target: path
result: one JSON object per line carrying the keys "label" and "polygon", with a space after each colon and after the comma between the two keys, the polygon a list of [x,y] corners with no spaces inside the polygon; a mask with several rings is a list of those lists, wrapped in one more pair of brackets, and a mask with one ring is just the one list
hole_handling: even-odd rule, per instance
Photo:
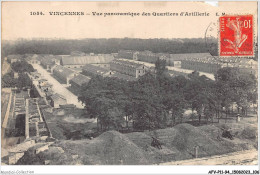
{"label": "path", "polygon": [[11,89],[5,90],[7,89],[2,89],[2,96],[1,100],[2,106],[1,115],[2,115],[1,117],[2,127],[5,128],[7,127],[7,124],[9,116],[10,108],[12,100],[13,95],[11,91]]}
{"label": "path", "polygon": [[5,59],[7,58],[3,59],[2,68],[1,66],[2,70],[2,76],[9,72],[10,72],[11,68],[10,65],[6,60],[8,59]]}
{"label": "path", "polygon": [[258,151],[254,149],[251,150],[241,151],[227,154],[209,157],[200,158],[194,159],[185,160],[181,161],[176,161],[163,163],[160,165],[257,165],[258,163]]}
{"label": "path", "polygon": [[48,80],[48,83],[52,84],[53,86],[52,88],[54,92],[63,95],[67,99],[67,103],[76,105],[76,107],[80,108],[84,108],[84,107],[78,100],[77,96],[72,93],[61,84],[53,77],[52,77],[50,73],[39,65],[37,64],[32,64],[33,67],[41,74],[43,78]]}

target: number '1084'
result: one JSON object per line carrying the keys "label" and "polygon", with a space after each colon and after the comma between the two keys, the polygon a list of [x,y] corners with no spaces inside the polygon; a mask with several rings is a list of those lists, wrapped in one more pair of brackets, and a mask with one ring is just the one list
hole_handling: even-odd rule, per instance
{"label": "number '1084'", "polygon": [[44,15],[44,13],[42,12],[37,11],[39,12],[30,12],[30,15]]}

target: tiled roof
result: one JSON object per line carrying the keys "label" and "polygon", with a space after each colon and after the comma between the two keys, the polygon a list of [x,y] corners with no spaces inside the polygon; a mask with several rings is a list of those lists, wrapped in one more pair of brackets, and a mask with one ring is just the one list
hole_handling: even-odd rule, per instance
{"label": "tiled roof", "polygon": [[68,77],[73,74],[74,74],[74,72],[68,68],[58,65],[54,68],[54,70],[53,71],[63,75],[66,77]]}
{"label": "tiled roof", "polygon": [[80,74],[74,77],[69,81],[71,81],[75,83],[80,86],[85,83],[88,83],[89,82],[91,78],[87,76]]}
{"label": "tiled roof", "polygon": [[211,57],[213,56],[209,53],[186,53],[184,54],[170,54],[170,60],[183,60],[188,59],[203,58]]}
{"label": "tiled roof", "polygon": [[[214,57],[202,57],[200,58],[186,59],[184,60],[190,61],[204,63],[220,64],[222,63],[217,59]],[[184,61],[183,59],[182,61]]]}
{"label": "tiled roof", "polygon": [[41,63],[47,65],[54,65],[55,64],[54,60],[53,60],[49,58],[46,58],[46,57],[42,59]]}
{"label": "tiled roof", "polygon": [[138,63],[129,61],[130,60],[122,59],[119,59],[112,61],[113,63],[118,64],[122,64],[126,66],[131,66],[137,68],[143,65],[143,64]]}
{"label": "tiled roof", "polygon": [[102,75],[110,71],[108,69],[97,66],[96,66],[89,64],[85,64],[87,65],[83,66],[82,70],[84,71],[84,70],[88,72],[90,72],[97,75]]}
{"label": "tiled roof", "polygon": [[93,55],[79,56],[62,56],[61,60],[63,65],[81,65],[97,63],[108,63],[114,59],[114,56],[109,54],[101,54],[97,55]]}
{"label": "tiled roof", "polygon": [[238,58],[232,61],[234,62],[230,64],[233,65],[235,67],[248,68],[252,68],[256,69],[258,68],[258,64],[257,61],[251,59],[243,58]]}

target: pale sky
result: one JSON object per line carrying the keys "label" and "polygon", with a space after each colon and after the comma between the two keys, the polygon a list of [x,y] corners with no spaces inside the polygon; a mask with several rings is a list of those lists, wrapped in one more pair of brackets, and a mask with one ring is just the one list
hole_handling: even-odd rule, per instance
{"label": "pale sky", "polygon": [[[123,37],[135,38],[204,38],[206,30],[210,23],[217,23],[219,16],[215,16],[217,11],[220,15],[223,11],[227,14],[253,14],[256,22],[257,18],[257,2],[220,2],[218,7],[212,6],[203,2],[2,2],[2,40],[14,40],[20,38],[30,39],[35,38],[59,38],[70,39],[93,38],[125,38]],[[140,13],[141,16],[136,17],[124,16],[111,16],[107,17],[101,16],[85,15],[88,13],[92,14],[92,12],[99,12],[103,13],[110,12],[127,12]],[[84,12],[85,16],[50,16],[48,12]],[[164,16],[160,17],[150,16],[142,16],[142,12],[151,12],[163,13],[167,12],[174,13],[178,13],[178,16]],[[209,13],[209,16],[179,16],[183,12],[194,12]],[[30,12],[43,12],[45,16],[30,15]],[[211,33],[217,38],[217,32],[218,24]],[[257,25],[254,30],[257,31]]]}

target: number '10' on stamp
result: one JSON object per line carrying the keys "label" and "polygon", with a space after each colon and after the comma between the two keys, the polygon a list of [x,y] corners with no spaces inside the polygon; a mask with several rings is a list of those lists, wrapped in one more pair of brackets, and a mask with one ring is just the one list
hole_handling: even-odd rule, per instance
{"label": "number '10' on stamp", "polygon": [[219,47],[219,56],[254,56],[253,31],[253,15],[240,15],[236,16],[224,16],[220,17],[219,22],[220,26]]}

